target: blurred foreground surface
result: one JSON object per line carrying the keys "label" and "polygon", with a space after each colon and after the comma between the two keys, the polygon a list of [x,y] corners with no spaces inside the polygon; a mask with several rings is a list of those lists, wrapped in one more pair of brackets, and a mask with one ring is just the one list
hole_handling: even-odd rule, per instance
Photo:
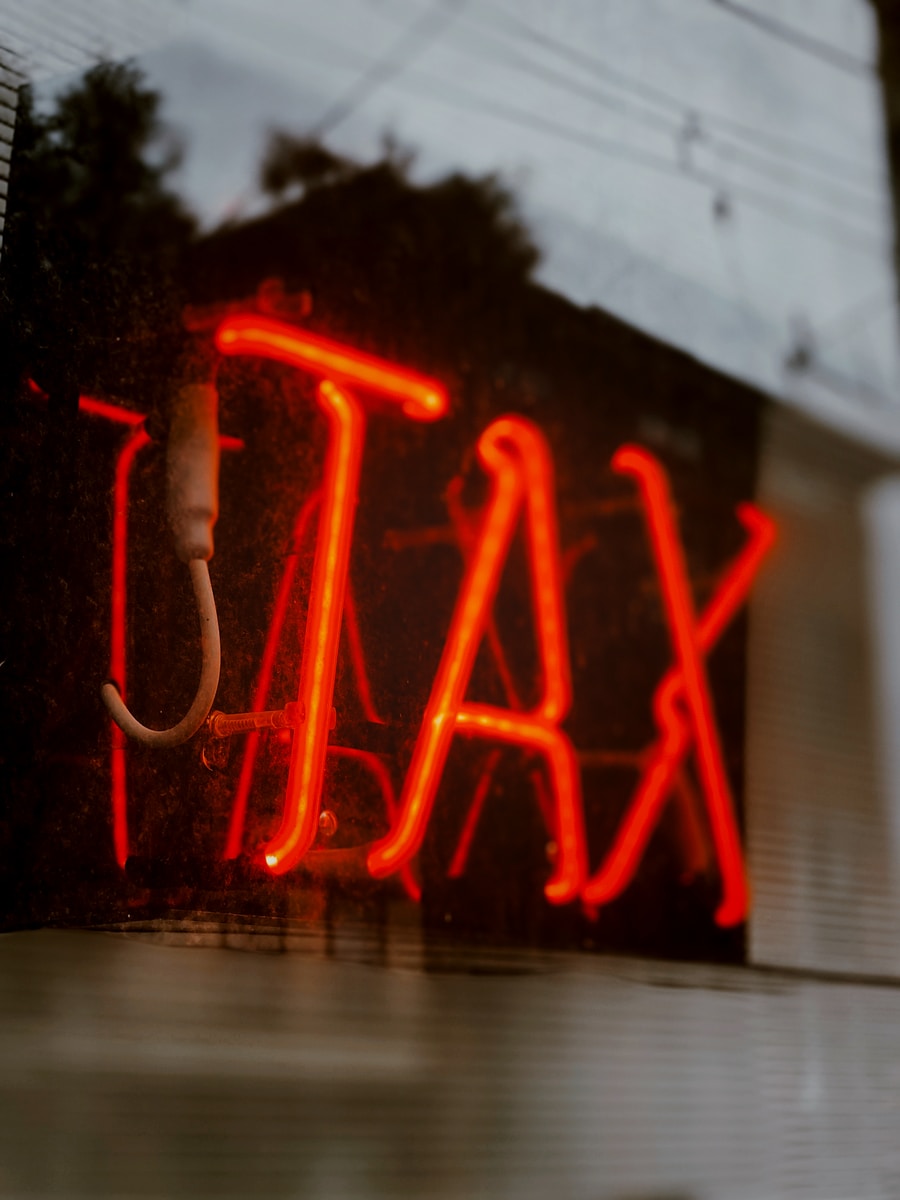
{"label": "blurred foreground surface", "polygon": [[425,964],[409,940],[354,941],[351,935],[278,937],[218,934],[153,940],[89,932],[40,931],[0,937],[0,1195],[12,1197],[489,1197],[657,1200],[801,1197],[862,1199],[900,1194],[900,988],[735,968],[533,955]]}

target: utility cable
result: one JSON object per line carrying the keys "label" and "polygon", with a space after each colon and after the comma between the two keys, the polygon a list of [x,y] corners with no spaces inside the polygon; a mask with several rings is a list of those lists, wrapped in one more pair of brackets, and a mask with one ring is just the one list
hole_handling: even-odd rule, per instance
{"label": "utility cable", "polygon": [[388,48],[385,54],[375,59],[355,82],[330,105],[314,125],[308,136],[319,140],[341,123],[374,92],[399,73],[431,42],[440,35],[456,14],[456,7],[443,0],[437,1],[418,17]]}
{"label": "utility cable", "polygon": [[[416,72],[409,72],[398,85],[454,107],[495,117],[537,133],[541,133],[687,182],[693,182],[715,192],[721,189],[721,181],[710,171],[692,166],[681,165],[663,155],[591,134],[521,107],[487,99],[432,75],[420,79]],[[763,211],[807,232],[813,232],[833,242],[837,239],[849,248],[879,256],[884,250],[881,239],[871,231],[819,212],[806,211],[762,190],[744,185],[729,185],[730,194],[753,208]]]}
{"label": "utility cable", "polygon": [[[764,152],[784,159],[791,168],[796,168],[801,161],[830,178],[845,181],[848,174],[852,176],[867,168],[864,164],[780,135],[748,125],[734,118],[691,106],[668,91],[644,80],[635,78],[610,64],[594,53],[545,33],[505,8],[490,6],[479,10],[479,19],[511,37],[528,42],[572,66],[585,71],[668,111],[682,124],[692,119],[701,121],[707,126],[718,126],[755,145]],[[474,18],[470,12],[466,19],[471,22]]]}
{"label": "utility cable", "polygon": [[[530,110],[503,102],[494,102],[436,76],[411,69],[394,81],[394,87],[461,110],[494,117],[533,132],[549,136],[683,181],[696,183],[714,192],[721,189],[721,181],[708,171],[677,164],[672,158],[607,138],[601,138]],[[762,191],[731,185],[729,189],[734,198],[782,218],[787,223],[833,242],[838,241],[858,252],[874,255],[883,254],[882,239],[870,231],[835,218],[819,211],[806,212]],[[309,43],[318,45],[348,61],[352,58],[358,62],[363,56],[349,52],[346,46],[316,31],[309,30]],[[300,53],[309,58],[308,48]]]}
{"label": "utility cable", "polygon": [[708,144],[710,148],[779,185],[803,183],[815,188],[813,198],[820,203],[832,205],[843,212],[851,205],[858,205],[862,198],[874,204],[882,199],[851,178],[829,178],[826,191],[819,171],[816,179],[796,180],[797,164],[792,164],[793,179],[786,175],[783,168],[765,157],[765,152],[743,146],[731,139],[707,132],[697,115],[686,109],[680,114],[669,109],[665,114],[603,90],[592,84],[573,79],[571,75],[507,49],[506,40],[486,31],[483,22],[468,15],[463,21],[478,27],[478,40],[467,45],[467,50],[488,61],[505,65],[588,101],[668,137]]}
{"label": "utility cable", "polygon": [[870,64],[825,41],[813,37],[771,16],[754,10],[732,0],[708,0],[713,6],[734,17],[752,25],[783,43],[856,77],[870,77],[873,72]]}

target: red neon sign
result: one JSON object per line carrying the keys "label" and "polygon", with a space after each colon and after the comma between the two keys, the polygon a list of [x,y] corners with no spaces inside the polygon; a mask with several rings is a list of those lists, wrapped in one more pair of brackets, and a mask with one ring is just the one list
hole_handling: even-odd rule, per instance
{"label": "red neon sign", "polygon": [[[127,668],[126,637],[127,613],[127,519],[130,475],[136,456],[151,440],[140,424],[122,447],[116,462],[113,500],[110,675],[116,681],[122,700],[126,702]],[[114,846],[117,864],[124,868],[129,852],[127,801],[126,737],[117,724],[111,721],[112,755],[111,759],[113,828]]]}
{"label": "red neon sign", "polygon": [[[576,545],[563,555],[558,530],[552,455],[540,429],[520,415],[501,416],[481,434],[477,446],[480,464],[490,479],[490,500],[475,521],[462,512],[458,494],[448,489],[450,511],[465,561],[463,578],[399,802],[383,760],[369,751],[328,744],[339,648],[343,629],[363,710],[370,722],[381,722],[371,691],[348,578],[367,414],[353,389],[376,393],[416,421],[433,421],[447,412],[447,393],[434,381],[281,322],[251,314],[228,317],[216,330],[215,343],[223,354],[267,357],[320,377],[315,398],[329,430],[322,486],[303,503],[295,523],[294,546],[304,537],[318,505],[318,529],[299,675],[298,708],[306,716],[294,731],[286,793],[279,828],[262,851],[270,872],[281,875],[301,862],[317,837],[326,754],[355,759],[372,775],[382,795],[391,830],[368,852],[367,867],[376,879],[398,872],[409,896],[420,894],[410,869],[432,815],[454,737],[480,738],[540,755],[547,774],[529,768],[529,777],[557,850],[545,893],[550,903],[565,904],[580,898],[592,910],[621,894],[634,876],[667,798],[679,788],[681,767],[693,745],[724,891],[715,918],[720,925],[734,925],[746,917],[748,901],[740,840],[704,660],[744,601],[774,537],[773,522],[748,503],[737,510],[749,538],[699,618],[694,609],[668,481],[660,463],[644,448],[625,445],[613,457],[613,468],[637,480],[675,661],[654,690],[652,709],[659,732],[627,811],[601,865],[590,878],[577,750],[562,727],[573,704],[562,564],[584,551]],[[541,674],[541,698],[523,712],[499,638],[494,607],[514,536],[521,526],[528,551],[530,594]],[[149,442],[137,415],[85,397],[84,410],[133,427],[117,461],[114,494],[111,670],[124,693],[128,480],[136,455]],[[278,590],[253,699],[255,710],[265,707],[297,562],[290,558]],[[248,735],[228,831],[225,858],[241,853],[246,812],[261,734]],[[113,829],[117,861],[123,866],[128,854],[124,736],[114,727],[112,766]],[[487,640],[507,694],[508,708],[467,699],[478,649]],[[475,791],[448,874],[461,875],[500,753],[494,750]]]}
{"label": "red neon sign", "polygon": [[[117,455],[113,489],[112,567],[110,635],[110,675],[116,682],[124,702],[126,695],[127,658],[126,647],[127,603],[127,518],[130,474],[138,453],[152,441],[143,426],[145,414],[82,395],[79,399],[79,411],[123,425],[133,430]],[[129,851],[127,804],[126,738],[119,726],[110,721],[111,743],[111,795],[114,853],[119,866],[124,868]],[[29,387],[34,394],[46,398],[37,384],[29,379]]]}

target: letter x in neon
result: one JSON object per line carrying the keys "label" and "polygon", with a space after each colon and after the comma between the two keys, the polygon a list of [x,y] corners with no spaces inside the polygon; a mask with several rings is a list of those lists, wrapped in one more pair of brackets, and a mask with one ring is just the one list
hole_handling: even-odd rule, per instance
{"label": "letter x in neon", "polygon": [[632,879],[693,739],[722,880],[723,895],[715,916],[719,926],[736,925],[746,918],[748,903],[747,886],[733,800],[724,765],[704,659],[743,602],[761,562],[775,539],[773,521],[749,503],[739,506],[738,515],[750,535],[746,546],[733,562],[699,621],[694,611],[684,555],[678,533],[667,477],[660,463],[646,449],[625,445],[614,454],[613,469],[636,478],[646,511],[648,531],[662,587],[664,605],[676,661],[657,686],[652,707],[660,735],[608,856],[583,889],[582,898],[590,906],[602,905],[617,897]]}

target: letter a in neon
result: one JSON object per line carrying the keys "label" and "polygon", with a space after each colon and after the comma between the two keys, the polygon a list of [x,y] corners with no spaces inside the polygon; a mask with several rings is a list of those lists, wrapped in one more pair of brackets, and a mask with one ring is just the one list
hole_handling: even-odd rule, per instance
{"label": "letter a in neon", "polygon": [[[507,416],[495,421],[478,440],[479,458],[493,484],[481,532],[471,555],[400,801],[400,814],[390,834],[374,846],[367,861],[372,876],[383,877],[400,869],[420,849],[453,738],[458,734],[486,738],[539,751],[545,757],[557,812],[558,852],[555,869],[544,890],[550,902],[561,904],[577,899],[586,878],[586,860],[578,765],[572,744],[559,727],[572,702],[551,454],[539,430],[523,417]],[[526,713],[464,701],[518,520],[523,510],[544,695],[534,709]]]}

